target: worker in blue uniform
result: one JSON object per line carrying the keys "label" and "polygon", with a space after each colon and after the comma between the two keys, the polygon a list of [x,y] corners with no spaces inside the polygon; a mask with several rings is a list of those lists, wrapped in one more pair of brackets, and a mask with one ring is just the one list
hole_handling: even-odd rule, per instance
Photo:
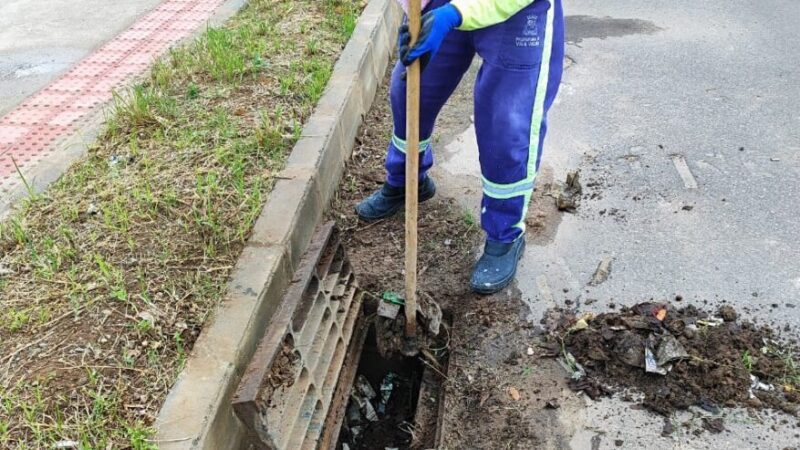
{"label": "worker in blue uniform", "polygon": [[[434,163],[431,138],[437,116],[477,54],[482,60],[474,90],[474,114],[483,188],[481,224],[486,236],[483,254],[476,264],[471,279],[471,288],[477,293],[488,294],[504,289],[515,276],[517,265],[525,246],[525,220],[541,159],[547,124],[547,113],[555,98],[561,79],[564,55],[564,24],[561,0],[433,0],[425,7],[419,39],[412,47],[407,27],[401,27],[399,41],[399,60],[392,74],[390,95],[394,126],[386,160],[387,179],[382,188],[361,202],[356,209],[361,220],[374,221],[393,215],[404,207],[405,156],[408,151],[420,151],[419,199],[422,203],[435,195],[435,185],[427,173]],[[405,142],[406,110],[405,67],[417,59],[422,63],[420,121],[420,148],[408,149]]]}

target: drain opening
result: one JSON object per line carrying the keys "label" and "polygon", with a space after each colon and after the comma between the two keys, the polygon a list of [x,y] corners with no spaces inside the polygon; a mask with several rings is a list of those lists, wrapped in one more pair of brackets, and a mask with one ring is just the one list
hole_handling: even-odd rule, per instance
{"label": "drain opening", "polygon": [[436,446],[443,377],[437,371],[446,374],[446,361],[429,362],[424,360],[425,356],[408,357],[395,353],[384,357],[378,349],[374,324],[370,324],[350,391],[350,396],[345,409],[336,450],[356,450],[432,448]]}

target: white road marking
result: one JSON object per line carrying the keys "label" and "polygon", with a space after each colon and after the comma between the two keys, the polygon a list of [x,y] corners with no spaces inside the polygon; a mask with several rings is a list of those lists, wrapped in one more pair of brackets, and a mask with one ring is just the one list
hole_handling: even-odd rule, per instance
{"label": "white road marking", "polygon": [[683,155],[673,155],[672,158],[673,163],[676,169],[683,181],[684,185],[686,189],[697,189],[698,185],[696,180],[691,172],[689,167]]}

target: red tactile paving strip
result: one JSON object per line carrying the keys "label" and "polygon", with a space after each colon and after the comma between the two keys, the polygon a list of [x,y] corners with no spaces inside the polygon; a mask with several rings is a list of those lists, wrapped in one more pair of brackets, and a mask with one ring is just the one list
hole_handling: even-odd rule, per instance
{"label": "red tactile paving strip", "polygon": [[207,22],[215,11],[225,0],[165,0],[161,5],[142,17],[128,29],[79,62],[66,73],[0,119],[0,188],[11,180],[16,173],[14,162],[22,169],[38,162],[50,155],[56,142],[72,133],[103,104],[112,99],[112,91],[123,86],[134,77],[145,72],[154,58]]}

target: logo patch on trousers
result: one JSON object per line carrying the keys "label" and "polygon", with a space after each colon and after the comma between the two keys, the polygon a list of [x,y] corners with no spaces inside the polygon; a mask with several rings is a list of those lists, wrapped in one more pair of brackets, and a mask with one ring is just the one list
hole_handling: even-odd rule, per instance
{"label": "logo patch on trousers", "polygon": [[526,16],[526,23],[524,28],[522,31],[522,36],[517,36],[515,39],[515,47],[536,47],[540,45],[540,39],[538,27],[538,16],[534,14]]}

